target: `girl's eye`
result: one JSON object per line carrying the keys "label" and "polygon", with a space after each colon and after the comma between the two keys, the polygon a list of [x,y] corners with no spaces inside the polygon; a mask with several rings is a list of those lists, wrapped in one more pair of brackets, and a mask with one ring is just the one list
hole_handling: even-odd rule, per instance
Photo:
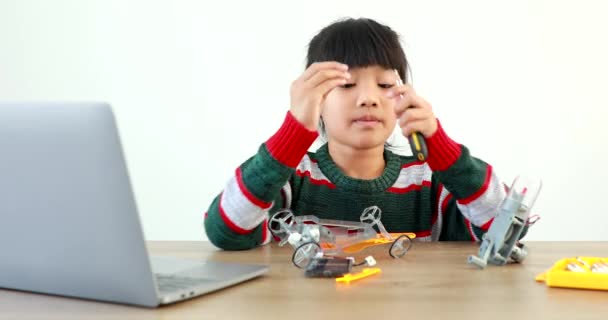
{"label": "girl's eye", "polygon": [[[387,84],[381,83],[377,85],[384,89],[389,89],[395,86],[393,85],[395,84]],[[342,85],[339,87],[346,89],[351,88],[355,86],[355,83],[348,83],[343,85]]]}

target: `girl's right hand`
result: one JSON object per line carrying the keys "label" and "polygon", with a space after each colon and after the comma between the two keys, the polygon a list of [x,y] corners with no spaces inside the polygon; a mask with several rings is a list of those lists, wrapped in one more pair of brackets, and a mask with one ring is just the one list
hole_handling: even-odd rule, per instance
{"label": "girl's right hand", "polygon": [[290,91],[291,101],[291,106],[290,111],[297,120],[308,129],[316,132],[321,114],[321,107],[328,93],[335,88],[345,84],[350,77],[347,65],[333,61],[331,62],[320,62],[314,63],[297,79],[292,83]]}

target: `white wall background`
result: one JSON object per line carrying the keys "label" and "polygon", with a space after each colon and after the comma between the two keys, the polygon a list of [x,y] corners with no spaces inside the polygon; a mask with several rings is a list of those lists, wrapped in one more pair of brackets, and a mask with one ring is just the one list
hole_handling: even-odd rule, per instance
{"label": "white wall background", "polygon": [[370,17],[387,24],[402,34],[413,71],[416,90],[432,103],[447,132],[493,166],[508,184],[519,173],[529,173],[542,177],[545,185],[535,207],[542,218],[529,234],[529,240],[608,240],[608,204],[605,184],[608,179],[607,117],[608,34],[608,1],[471,1],[275,1],[154,1],[0,0],[0,100],[92,100],[109,102],[114,106],[147,239],[156,240],[203,240],[202,215],[238,165],[252,154],[279,126],[289,105],[289,84],[303,69],[307,42],[318,30],[341,16]]}

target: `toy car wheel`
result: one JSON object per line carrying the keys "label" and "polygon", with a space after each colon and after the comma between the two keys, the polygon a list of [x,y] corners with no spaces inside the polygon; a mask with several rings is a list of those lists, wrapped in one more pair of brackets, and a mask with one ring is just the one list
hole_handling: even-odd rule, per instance
{"label": "toy car wheel", "polygon": [[281,210],[275,213],[270,219],[268,223],[268,229],[274,237],[282,238],[280,237],[286,234],[285,227],[291,227],[295,222],[295,218],[293,213],[289,210],[285,209],[286,210]]}
{"label": "toy car wheel", "polygon": [[401,235],[392,243],[389,249],[389,255],[394,258],[399,258],[406,254],[408,252],[412,245],[412,240],[406,235]]}
{"label": "toy car wheel", "polygon": [[373,206],[366,208],[362,213],[359,220],[363,223],[369,224],[373,226],[374,225],[378,223],[381,219],[381,209],[376,206]]}
{"label": "toy car wheel", "polygon": [[527,249],[523,244],[521,244],[514,247],[511,253],[511,259],[516,262],[520,263],[521,262],[526,258],[528,254]]}
{"label": "toy car wheel", "polygon": [[292,257],[292,261],[295,266],[299,268],[306,268],[310,263],[315,256],[322,251],[318,243],[314,242],[306,242],[301,245],[295,249]]}

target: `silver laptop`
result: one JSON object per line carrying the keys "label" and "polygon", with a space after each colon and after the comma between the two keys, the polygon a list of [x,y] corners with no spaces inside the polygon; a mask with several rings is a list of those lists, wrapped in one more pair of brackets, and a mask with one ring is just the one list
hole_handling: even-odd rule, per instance
{"label": "silver laptop", "polygon": [[223,263],[158,257],[149,258],[113,114],[109,105],[100,103],[0,103],[0,287],[4,288],[153,307],[191,298],[259,276],[268,271],[268,266]]}

